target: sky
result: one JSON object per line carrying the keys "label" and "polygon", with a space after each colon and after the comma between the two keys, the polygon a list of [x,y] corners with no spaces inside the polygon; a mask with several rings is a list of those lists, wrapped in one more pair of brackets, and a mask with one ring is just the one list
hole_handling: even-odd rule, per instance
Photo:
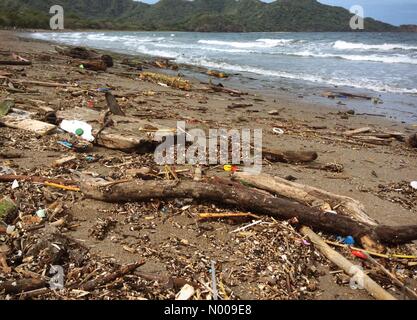
{"label": "sky", "polygon": [[[417,0],[319,0],[319,2],[330,5],[344,6],[342,7],[349,8],[354,5],[361,5],[364,9],[365,16],[374,18],[386,22],[397,25],[404,24],[417,24]],[[148,3],[153,3],[158,2],[158,0],[139,0]],[[265,2],[271,2],[274,0],[262,0]]]}

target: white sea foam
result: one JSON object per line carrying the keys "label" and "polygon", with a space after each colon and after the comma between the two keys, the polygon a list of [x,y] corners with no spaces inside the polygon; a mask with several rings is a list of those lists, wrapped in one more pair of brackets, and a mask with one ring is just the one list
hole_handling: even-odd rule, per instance
{"label": "white sea foam", "polygon": [[226,46],[238,48],[271,48],[279,46],[285,45],[294,41],[295,40],[289,39],[259,39],[255,41],[242,42],[234,41],[209,40],[199,40],[198,43],[203,44],[221,46]]}
{"label": "white sea foam", "polygon": [[326,58],[332,58],[348,60],[353,61],[365,61],[385,63],[392,64],[400,63],[401,64],[417,64],[417,59],[404,55],[356,55],[340,54],[318,53],[313,52],[309,51],[303,51],[299,52],[287,53],[287,55],[299,56],[303,57]]}
{"label": "white sea foam", "polygon": [[401,50],[417,50],[417,46],[409,46],[401,44],[391,44],[387,43],[375,45],[373,44],[355,43],[343,41],[340,40],[335,42],[333,46],[335,49],[342,50],[378,50],[382,51]]}
{"label": "white sea foam", "polygon": [[268,70],[251,66],[237,65],[221,62],[216,62],[204,59],[205,58],[197,59],[190,59],[190,60],[180,57],[178,60],[183,63],[187,63],[202,66],[209,68],[220,69],[230,71],[252,73],[261,75],[295,80],[299,80],[335,86],[344,86],[367,89],[374,91],[381,92],[406,93],[417,94],[417,88],[410,89],[406,88],[401,88],[390,86],[374,80],[354,80],[335,78],[323,78],[325,77],[310,74],[296,73],[291,73],[283,71]]}

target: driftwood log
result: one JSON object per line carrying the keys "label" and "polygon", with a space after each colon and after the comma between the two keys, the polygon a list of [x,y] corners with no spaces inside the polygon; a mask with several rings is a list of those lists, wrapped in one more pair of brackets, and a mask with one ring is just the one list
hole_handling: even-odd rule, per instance
{"label": "driftwood log", "polygon": [[87,48],[81,47],[77,47],[66,49],[57,46],[55,48],[58,53],[74,58],[84,60],[100,60],[104,62],[106,67],[113,67],[114,63],[112,57],[108,55],[101,55],[95,51],[86,49]]}
{"label": "driftwood log", "polygon": [[415,134],[413,134],[408,137],[407,142],[408,145],[413,148],[417,148],[417,133]]}
{"label": "driftwood log", "polygon": [[284,220],[295,220],[302,225],[308,226],[321,231],[343,236],[351,235],[366,248],[375,251],[381,251],[385,249],[378,242],[390,244],[406,243],[417,239],[417,225],[395,227],[380,225],[374,226],[356,221],[350,217],[322,211],[282,197],[276,197],[245,186],[228,179],[212,178],[206,182],[184,181],[147,181],[137,180],[110,185],[106,183],[102,184],[94,180],[85,180],[81,182],[81,189],[86,197],[106,202],[117,203],[136,201],[149,201],[153,199],[177,199],[191,198],[201,201],[208,201],[236,207],[246,211],[250,211],[254,213],[268,215]]}
{"label": "driftwood log", "polygon": [[277,177],[273,177],[267,174],[251,175],[244,172],[238,172],[233,175],[236,179],[244,183],[280,196],[300,202],[311,207],[318,207],[324,209],[324,211],[332,210],[337,207],[338,212],[350,217],[360,222],[372,225],[377,225],[376,221],[368,216],[362,203],[352,198],[336,194],[317,188],[293,182]]}
{"label": "driftwood log", "polygon": [[123,116],[127,116],[126,115],[120,107],[116,99],[110,92],[106,92],[105,95],[107,105],[112,113],[115,115]]}
{"label": "driftwood log", "polygon": [[4,291],[5,294],[17,294],[42,288],[44,288],[47,284],[45,280],[41,279],[20,279],[22,280],[0,282],[0,292]]}
{"label": "driftwood log", "polygon": [[7,65],[24,66],[30,65],[33,64],[29,61],[24,61],[8,60],[0,60],[0,65]]}
{"label": "driftwood log", "polygon": [[314,161],[318,158],[318,154],[313,151],[284,151],[272,149],[263,149],[262,154],[264,159],[274,163],[276,162],[291,163],[306,163]]}

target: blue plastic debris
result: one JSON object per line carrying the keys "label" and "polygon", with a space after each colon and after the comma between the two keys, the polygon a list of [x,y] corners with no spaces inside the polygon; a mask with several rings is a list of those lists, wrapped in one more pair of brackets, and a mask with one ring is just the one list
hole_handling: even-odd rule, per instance
{"label": "blue plastic debris", "polygon": [[108,92],[112,90],[109,88],[98,88],[97,91],[100,92]]}
{"label": "blue plastic debris", "polygon": [[65,141],[59,141],[57,142],[67,148],[71,149],[73,148],[73,144],[69,143],[71,142]]}
{"label": "blue plastic debris", "polygon": [[347,245],[354,245],[355,243],[355,241],[353,237],[352,236],[348,236],[344,239],[343,243]]}
{"label": "blue plastic debris", "polygon": [[352,236],[342,237],[338,236],[337,239],[337,241],[347,245],[354,245],[355,243],[355,241],[353,237]]}

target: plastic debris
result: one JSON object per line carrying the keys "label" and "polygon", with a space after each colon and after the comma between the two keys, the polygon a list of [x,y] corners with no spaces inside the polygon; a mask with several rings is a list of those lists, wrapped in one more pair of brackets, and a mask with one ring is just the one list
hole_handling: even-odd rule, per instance
{"label": "plastic debris", "polygon": [[413,189],[417,190],[417,181],[412,181],[410,184],[410,185]]}
{"label": "plastic debris", "polygon": [[8,197],[3,197],[0,201],[0,221],[1,221],[8,223],[12,222],[16,216],[17,212],[17,206],[15,202],[11,199]]}
{"label": "plastic debris", "polygon": [[15,103],[13,100],[4,100],[4,101],[0,103],[0,117],[7,115],[10,110],[14,107]]}
{"label": "plastic debris", "polygon": [[45,209],[41,209],[37,211],[36,214],[38,217],[43,219],[46,218],[46,211]]}
{"label": "plastic debris", "polygon": [[72,133],[92,143],[95,139],[93,135],[92,134],[92,126],[85,122],[76,120],[63,120],[60,125],[60,128],[67,132]]}
{"label": "plastic debris", "polygon": [[108,92],[112,90],[109,88],[99,88],[95,91],[102,92]]}
{"label": "plastic debris", "polygon": [[0,166],[0,174],[4,174],[7,175],[11,174],[15,175],[17,173],[14,170],[7,166]]}
{"label": "plastic debris", "polygon": [[17,180],[14,180],[12,184],[12,190],[17,189],[19,186],[19,184]]}
{"label": "plastic debris", "polygon": [[73,144],[69,143],[71,142],[65,141],[58,141],[58,144],[60,144],[67,148],[71,149],[73,148]]}
{"label": "plastic debris", "polygon": [[273,132],[278,135],[283,135],[285,133],[283,129],[279,128],[273,128]]}
{"label": "plastic debris", "polygon": [[368,258],[368,257],[365,253],[360,251],[352,250],[351,252],[354,256],[364,260],[367,260]]}

